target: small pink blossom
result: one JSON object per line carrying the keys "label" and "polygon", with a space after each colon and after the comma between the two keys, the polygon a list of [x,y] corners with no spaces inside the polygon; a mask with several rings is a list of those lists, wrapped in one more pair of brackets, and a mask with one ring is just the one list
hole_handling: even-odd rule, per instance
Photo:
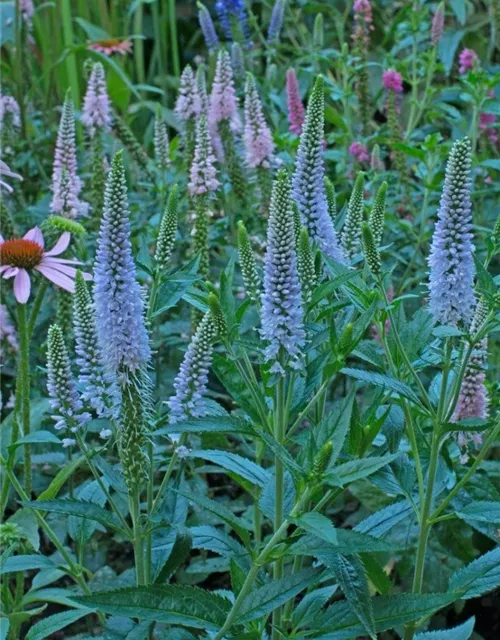
{"label": "small pink blossom", "polygon": [[88,48],[99,52],[107,56],[110,56],[114,54],[126,55],[132,52],[132,43],[130,40],[109,39],[101,41],[89,42],[87,45]]}
{"label": "small pink blossom", "polygon": [[223,121],[229,121],[232,131],[239,131],[241,128],[241,121],[238,112],[238,107],[232,69],[231,61],[228,51],[221,50],[218,56],[216,70],[211,92],[208,119],[211,131],[213,132],[213,127]]}
{"label": "small pink blossom", "polygon": [[497,145],[499,140],[499,136],[498,129],[490,125],[496,124],[496,117],[494,114],[484,113],[479,113],[479,130],[483,132],[487,137],[490,141],[493,146]]}
{"label": "small pink blossom", "polygon": [[[76,269],[69,265],[81,265],[78,261],[54,257],[65,252],[69,245],[71,236],[69,232],[64,232],[50,251],[44,251],[44,237],[39,227],[34,227],[21,238],[14,238],[5,240],[0,235],[0,275],[5,279],[14,278],[14,294],[19,304],[25,304],[29,299],[31,284],[29,272],[36,270],[59,287],[70,292],[74,292],[74,279],[76,275]],[[91,279],[90,275],[84,273],[84,279]]]}
{"label": "small pink blossom", "polygon": [[20,109],[19,105],[17,101],[13,96],[7,95],[0,95],[0,126],[3,126],[3,122],[7,114],[11,114],[10,115],[12,119],[11,122],[14,127],[20,127]]}
{"label": "small pink blossom", "polygon": [[473,69],[479,59],[475,51],[471,50],[473,49],[464,48],[461,52],[459,56],[459,73],[462,75]]}
{"label": "small pink blossom", "polygon": [[382,80],[384,89],[391,91],[395,93],[403,93],[403,79],[401,74],[393,69],[389,70],[385,71],[384,70]]}
{"label": "small pink blossom", "polygon": [[370,158],[366,145],[363,144],[358,141],[356,141],[351,144],[349,148],[349,152],[355,159],[358,163],[368,162]]}
{"label": "small pink blossom", "polygon": [[267,168],[271,167],[273,160],[274,144],[271,132],[265,120],[260,99],[257,90],[253,76],[249,74],[245,89],[245,100],[244,111],[245,117],[244,140],[247,161],[250,167],[256,167],[261,166]]}
{"label": "small pink blossom", "polygon": [[196,140],[194,156],[190,171],[190,180],[188,184],[189,192],[194,195],[203,195],[216,190],[221,185],[217,178],[217,170],[215,165],[216,159],[213,153],[213,148],[207,124],[206,118],[203,114],[197,122],[196,135]]}
{"label": "small pink blossom", "polygon": [[300,135],[305,121],[305,111],[303,103],[300,96],[298,81],[295,69],[291,68],[286,72],[286,88],[288,109],[289,125],[289,130],[296,135]]}
{"label": "small pink blossom", "polygon": [[200,114],[202,110],[201,102],[194,74],[190,65],[186,65],[181,75],[180,80],[179,91],[175,106],[175,113],[181,121],[186,121],[192,118],[197,118]]}

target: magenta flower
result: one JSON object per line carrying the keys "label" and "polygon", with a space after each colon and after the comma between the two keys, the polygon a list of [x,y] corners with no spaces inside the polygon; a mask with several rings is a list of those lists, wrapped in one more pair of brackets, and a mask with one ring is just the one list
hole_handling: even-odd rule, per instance
{"label": "magenta flower", "polygon": [[305,110],[300,95],[297,77],[295,70],[292,68],[287,71],[286,78],[286,86],[288,110],[289,122],[289,131],[300,136],[305,119]]}
{"label": "magenta flower", "polygon": [[389,69],[391,70],[384,71],[382,80],[384,89],[391,91],[395,93],[403,93],[403,82],[402,75],[394,69]]}
{"label": "magenta flower", "polygon": [[[44,251],[44,237],[39,227],[34,227],[25,234],[23,238],[14,238],[5,240],[0,235],[0,275],[5,279],[14,278],[14,294],[18,302],[22,304],[26,303],[29,298],[31,286],[29,271],[36,270],[59,287],[72,293],[74,292],[74,279],[76,275],[76,269],[70,265],[79,265],[81,262],[55,257],[63,253],[69,246],[71,234],[65,231],[50,251]],[[91,279],[90,275],[84,274],[85,279]]]}
{"label": "magenta flower", "polygon": [[492,127],[496,122],[496,117],[494,114],[484,113],[479,113],[479,130],[485,133],[492,145],[497,146],[499,138],[498,130]]}
{"label": "magenta flower", "polygon": [[2,180],[3,176],[17,179],[22,180],[22,176],[16,173],[11,171],[7,164],[4,161],[0,160],[0,188],[2,187],[9,193],[13,193],[13,188],[7,183]]}
{"label": "magenta flower", "polygon": [[479,60],[478,55],[472,49],[464,48],[461,52],[459,56],[459,73],[462,75],[473,69],[475,65]]}
{"label": "magenta flower", "polygon": [[95,136],[96,130],[108,129],[111,123],[111,112],[110,101],[107,90],[104,69],[101,63],[94,63],[88,83],[86,92],[81,120],[88,130],[91,137]]}
{"label": "magenta flower", "polygon": [[349,153],[354,157],[356,161],[361,163],[368,162],[370,158],[366,145],[363,144],[357,141],[355,141],[350,145],[349,149]]}

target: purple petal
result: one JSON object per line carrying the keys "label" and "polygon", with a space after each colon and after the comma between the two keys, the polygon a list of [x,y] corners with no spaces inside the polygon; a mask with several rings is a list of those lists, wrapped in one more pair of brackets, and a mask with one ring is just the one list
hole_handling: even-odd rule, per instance
{"label": "purple petal", "polygon": [[34,268],[37,270],[48,279],[58,286],[69,292],[74,293],[74,281],[64,273],[55,269],[51,266],[41,264]]}
{"label": "purple petal", "polygon": [[43,235],[41,231],[38,227],[35,227],[31,229],[24,235],[24,239],[33,241],[40,245],[43,249],[44,245],[44,239]]}
{"label": "purple petal", "polygon": [[31,285],[30,281],[30,277],[25,269],[19,269],[15,277],[14,282],[14,294],[18,302],[22,304],[25,304],[29,298]]}
{"label": "purple petal", "polygon": [[58,255],[62,253],[66,250],[70,243],[71,235],[69,232],[64,232],[59,239],[54,247],[43,255],[48,256],[54,256]]}

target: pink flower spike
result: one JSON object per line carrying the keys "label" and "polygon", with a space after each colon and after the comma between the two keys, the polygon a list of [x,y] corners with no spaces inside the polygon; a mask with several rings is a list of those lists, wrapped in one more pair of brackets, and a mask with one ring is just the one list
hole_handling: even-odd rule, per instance
{"label": "pink flower spike", "polygon": [[[27,232],[23,238],[0,239],[0,274],[5,280],[14,277],[14,294],[19,304],[25,304],[29,298],[31,286],[30,279],[30,271],[37,271],[60,287],[74,293],[74,279],[76,275],[76,269],[72,265],[80,265],[79,261],[55,257],[65,251],[68,247],[70,239],[70,232],[65,232],[50,251],[44,252],[44,239],[41,230],[36,227]],[[91,275],[84,273],[84,279],[91,279]]]}
{"label": "pink flower spike", "polygon": [[459,56],[459,73],[463,76],[468,71],[473,69],[475,65],[479,62],[478,56],[474,50],[466,48],[464,48],[461,52]]}
{"label": "pink flower spike", "polygon": [[289,121],[289,128],[290,132],[300,136],[302,129],[305,119],[305,110],[300,95],[298,81],[295,69],[291,68],[286,72],[286,87]]}
{"label": "pink flower spike", "polygon": [[349,152],[355,159],[357,161],[361,163],[368,162],[370,158],[368,152],[366,145],[356,141],[351,144],[349,148]]}
{"label": "pink flower spike", "polygon": [[403,93],[403,79],[401,74],[393,69],[389,69],[391,70],[384,71],[382,80],[384,89],[398,93]]}

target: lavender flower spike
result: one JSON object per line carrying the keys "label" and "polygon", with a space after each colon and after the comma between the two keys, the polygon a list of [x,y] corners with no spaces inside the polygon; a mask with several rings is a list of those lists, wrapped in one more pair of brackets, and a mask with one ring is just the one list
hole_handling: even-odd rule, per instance
{"label": "lavender flower spike", "polygon": [[181,75],[180,81],[179,92],[175,106],[175,112],[178,118],[182,121],[186,121],[192,118],[196,118],[200,112],[200,105],[194,73],[190,65],[186,65]]}
{"label": "lavender flower spike", "polygon": [[266,122],[263,114],[262,105],[258,94],[254,77],[251,73],[248,73],[245,89],[245,103],[244,108],[245,118],[244,139],[247,163],[252,167],[262,167],[269,168],[273,162],[273,157],[274,145],[271,132]]}
{"label": "lavender flower spike", "polygon": [[73,102],[68,91],[65,99],[57,139],[53,166],[52,185],[52,199],[50,207],[51,213],[60,215],[69,218],[75,218],[80,215],[86,215],[88,211],[88,204],[78,200],[82,185],[77,173],[76,142],[74,112]]}
{"label": "lavender flower spike", "polygon": [[57,325],[53,325],[49,328],[47,344],[47,361],[48,379],[47,386],[50,398],[51,408],[58,413],[52,417],[56,422],[55,428],[58,430],[65,429],[75,433],[91,419],[90,413],[82,412],[83,406],[76,389],[71,373],[69,357],[61,328]]}
{"label": "lavender flower spike", "polygon": [[208,9],[200,2],[197,3],[198,11],[198,18],[201,30],[203,34],[208,50],[212,51],[219,47],[219,39],[216,32],[215,27]]}
{"label": "lavender flower spike", "polygon": [[223,121],[229,121],[232,131],[238,131],[241,126],[239,116],[230,55],[227,51],[221,50],[218,55],[217,60],[216,71],[210,96],[209,123],[212,129],[219,123]]}
{"label": "lavender flower spike", "polygon": [[125,174],[121,151],[114,158],[106,185],[103,214],[99,235],[94,273],[95,285],[94,289],[96,324],[98,340],[105,365],[110,371],[123,373],[125,369],[133,372],[147,364],[150,356],[150,346],[144,318],[144,303],[140,287],[136,279],[136,270],[132,254]]}
{"label": "lavender flower spike", "polygon": [[434,232],[429,260],[430,270],[429,286],[430,292],[430,309],[436,322],[447,324],[455,324],[460,321],[469,324],[475,304],[474,285],[475,267],[473,257],[474,250],[472,228],[471,201],[471,144],[468,138],[464,138],[453,145],[446,168],[445,180],[438,213],[438,220]]}
{"label": "lavender flower spike", "polygon": [[[169,423],[175,424],[191,417],[203,417],[205,413],[203,398],[206,391],[209,370],[212,362],[213,340],[216,334],[215,326],[211,314],[207,313],[199,324],[187,350],[174,383],[175,394],[166,402],[170,409]],[[174,442],[178,442],[179,434],[171,434],[171,438]]]}
{"label": "lavender flower spike", "polygon": [[220,184],[216,177],[217,173],[211,140],[205,115],[202,115],[197,123],[196,134],[196,143],[193,162],[190,171],[190,181],[187,187],[192,195],[202,195],[216,190]]}
{"label": "lavender flower spike", "polygon": [[279,39],[280,34],[283,24],[285,8],[286,8],[286,0],[276,0],[276,1],[273,7],[268,30],[267,38],[267,42],[269,43]]}
{"label": "lavender flower spike", "polygon": [[283,365],[287,364],[294,368],[300,368],[299,358],[304,341],[302,297],[295,248],[295,231],[289,179],[285,170],[280,170],[274,182],[271,199],[267,238],[267,248],[264,273],[264,292],[262,296],[262,326],[261,335],[269,343],[265,351],[266,360],[273,362],[271,372],[284,373]]}
{"label": "lavender flower spike", "polygon": [[324,93],[322,76],[318,76],[313,89],[306,112],[306,120],[301,134],[292,186],[293,198],[298,206],[302,223],[306,228],[312,241],[317,243],[320,249],[328,256],[336,261],[344,263],[345,258],[339,244],[336,232],[328,211],[324,180],[323,142],[324,138]]}
{"label": "lavender flower spike", "polygon": [[106,85],[105,72],[102,64],[98,62],[93,64],[87,87],[81,120],[88,130],[90,137],[93,137],[97,131],[104,130],[108,130],[111,125],[111,107]]}

